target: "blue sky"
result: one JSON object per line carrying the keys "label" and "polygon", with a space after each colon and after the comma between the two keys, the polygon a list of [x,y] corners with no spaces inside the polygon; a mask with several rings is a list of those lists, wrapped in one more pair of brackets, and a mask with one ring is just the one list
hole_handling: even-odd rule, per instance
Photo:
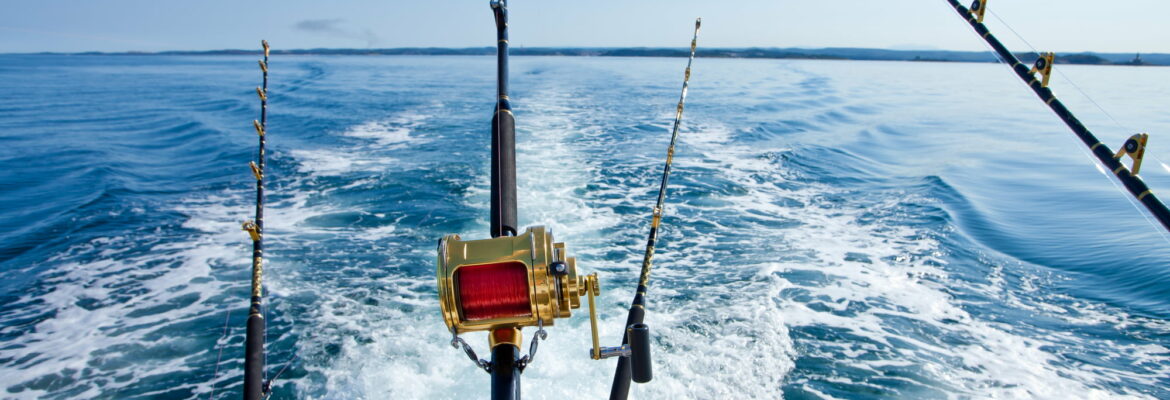
{"label": "blue sky", "polygon": [[[378,1],[374,0],[330,1],[287,0],[279,1],[38,0],[6,2],[0,15],[0,53],[33,52],[200,50],[254,47],[259,38],[268,39],[276,48],[459,47],[493,46],[494,29],[487,0]],[[838,0],[834,1],[756,0],[722,1],[704,0],[516,0],[510,3],[513,46],[623,47],[630,46],[687,46],[694,16],[705,18],[701,44],[706,47],[857,47],[913,49],[984,50],[984,45],[943,0]],[[991,0],[988,7],[1040,50],[1119,52],[1170,52],[1170,31],[1163,22],[1170,13],[1170,0]],[[1028,48],[991,14],[987,23],[1009,47],[1023,51]]]}

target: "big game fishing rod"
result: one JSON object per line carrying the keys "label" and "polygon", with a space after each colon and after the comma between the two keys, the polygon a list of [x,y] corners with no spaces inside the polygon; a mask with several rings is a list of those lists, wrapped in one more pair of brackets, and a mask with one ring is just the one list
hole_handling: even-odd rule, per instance
{"label": "big game fishing rod", "polygon": [[263,78],[262,86],[255,89],[261,102],[261,115],[259,121],[253,120],[253,126],[259,138],[258,162],[250,162],[249,165],[256,180],[255,220],[243,222],[243,230],[247,231],[253,241],[251,296],[245,339],[244,400],[257,400],[267,397],[269,386],[265,374],[266,355],[265,350],[265,335],[266,325],[262,310],[263,236],[264,171],[265,163],[267,92],[269,46],[267,41],[262,41],[264,57],[259,63]]}
{"label": "big game fishing rod", "polygon": [[[956,0],[946,0],[995,51],[1001,59],[1011,67],[1018,77],[1026,83],[1065,123],[1090,150],[1094,156],[1110,170],[1133,196],[1148,209],[1164,228],[1170,230],[1170,210],[1154,195],[1146,184],[1138,176],[1148,137],[1145,133],[1136,134],[1127,139],[1122,148],[1116,154],[1106,145],[1101,142],[1056,98],[1047,86],[1055,58],[1055,53],[1042,53],[1031,69],[1026,66],[999,41],[982,22],[987,5],[987,0],[974,0],[970,9],[963,6]],[[1125,154],[1133,159],[1132,171],[1119,161]]]}
{"label": "big game fishing rod", "polygon": [[[651,380],[651,367],[649,363],[649,341],[648,327],[644,323],[646,294],[659,227],[664,211],[664,202],[674,154],[691,74],[691,68],[695,55],[697,39],[701,24],[701,18],[695,20],[695,27],[690,49],[690,53],[675,117],[673,124],[672,133],[655,206],[653,210],[651,225],[648,237],[636,293],[630,307],[626,323],[627,329],[622,341],[623,345],[631,344],[631,336],[638,341],[646,341],[634,347],[643,349],[647,352],[644,357],[620,358],[616,368],[610,396],[611,400],[627,399],[631,380],[641,383]],[[646,365],[640,365],[639,360],[647,360]]]}
{"label": "big game fishing rod", "polygon": [[264,235],[263,218],[265,166],[266,156],[265,150],[266,140],[268,85],[268,61],[270,49],[267,40],[262,40],[263,59],[257,62],[262,72],[262,86],[255,88],[261,103],[260,120],[253,120],[253,126],[259,138],[258,161],[248,162],[257,185],[254,219],[242,223],[242,229],[248,233],[253,243],[251,289],[250,307],[246,325],[245,344],[244,385],[243,400],[258,400],[268,398],[271,394],[272,385],[292,364],[298,358],[295,354],[273,377],[268,378],[266,372],[266,322],[262,305],[263,287],[262,283],[263,269],[263,239]]}
{"label": "big game fishing rod", "polygon": [[[520,399],[520,374],[533,362],[540,340],[548,339],[544,326],[552,326],[556,319],[571,317],[571,310],[581,307],[581,296],[587,296],[592,336],[591,358],[597,360],[620,357],[613,393],[624,399],[629,389],[630,380],[643,383],[651,379],[650,343],[649,328],[642,322],[650,263],[661,217],[667,180],[678,134],[699,25],[697,20],[681,96],[677,108],[672,135],[640,281],[622,345],[617,347],[600,347],[595,300],[601,290],[597,274],[577,274],[576,258],[567,256],[565,244],[554,240],[551,230],[541,226],[531,226],[520,233],[517,223],[515,150],[515,122],[507,93],[508,39],[508,16],[506,0],[492,0],[491,4],[497,28],[497,99],[491,127],[491,206],[490,239],[464,240],[457,234],[446,235],[439,242],[437,250],[437,282],[442,316],[451,336],[450,345],[462,350],[475,365],[491,375],[491,399]],[[480,359],[460,333],[486,331],[492,360]],[[527,355],[520,357],[523,327],[536,327]]]}
{"label": "big game fishing rod", "polygon": [[[506,0],[493,0],[490,4],[493,11],[497,33],[497,100],[492,119],[491,168],[491,212],[490,233],[493,238],[517,235],[517,199],[515,153],[515,122],[507,93],[508,75],[508,14]],[[493,399],[518,399],[520,395],[520,379],[522,366],[518,363],[521,337],[519,329],[510,328],[493,330],[491,338],[510,337],[515,340],[502,340],[491,346],[491,390]]]}

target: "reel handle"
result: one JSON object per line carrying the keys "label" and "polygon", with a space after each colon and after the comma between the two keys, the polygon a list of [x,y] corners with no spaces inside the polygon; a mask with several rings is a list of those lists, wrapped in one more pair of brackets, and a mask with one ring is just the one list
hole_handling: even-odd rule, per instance
{"label": "reel handle", "polygon": [[646,383],[652,380],[652,368],[651,355],[650,334],[648,325],[641,323],[631,325],[627,330],[629,340],[632,380],[637,383]]}

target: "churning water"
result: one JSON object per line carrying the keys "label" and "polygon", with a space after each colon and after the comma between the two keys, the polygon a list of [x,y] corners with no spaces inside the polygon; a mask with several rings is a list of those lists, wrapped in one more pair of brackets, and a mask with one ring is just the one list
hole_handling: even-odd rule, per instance
{"label": "churning water", "polygon": [[[697,59],[651,286],[648,321],[655,336],[655,381],[632,388],[636,398],[754,398],[997,397],[1007,398],[1170,397],[1170,245],[1093,163],[1073,135],[1000,64]],[[0,56],[0,398],[239,398],[251,244],[238,224],[251,216],[254,182],[246,164],[254,158],[258,74],[253,57],[133,56]],[[270,375],[297,357],[276,385],[276,399],[486,398],[489,378],[452,347],[438,311],[434,270],[435,241],[445,233],[487,237],[489,123],[494,95],[494,57],[274,57],[271,62],[266,270]],[[685,59],[513,57],[511,86],[517,124],[520,223],[550,225],[587,271],[600,271],[603,342],[616,344],[636,279]],[[1170,194],[1170,171],[1159,158],[1170,158],[1169,68],[1058,66],[1113,114],[1116,123],[1058,77],[1052,87],[1103,141],[1114,148],[1138,130],[1153,134],[1143,175],[1158,194]],[[614,363],[588,360],[589,332],[584,313],[554,326],[522,383],[529,398],[598,398],[607,395]],[[483,356],[488,350],[482,335],[466,335]]]}

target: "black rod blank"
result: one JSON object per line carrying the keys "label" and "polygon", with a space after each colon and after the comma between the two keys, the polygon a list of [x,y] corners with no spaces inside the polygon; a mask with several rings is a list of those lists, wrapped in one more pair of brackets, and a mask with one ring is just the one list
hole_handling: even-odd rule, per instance
{"label": "black rod blank", "polygon": [[1133,174],[1115,156],[1114,152],[1106,145],[1098,140],[1053,94],[1019,59],[1008,50],[969,9],[963,6],[956,0],[947,0],[950,4],[995,51],[1003,61],[1009,64],[1018,77],[1026,83],[1053,111],[1091,151],[1093,155],[1107,167],[1122,182],[1125,187],[1166,229],[1170,230],[1170,211],[1152,192],[1142,179]]}

